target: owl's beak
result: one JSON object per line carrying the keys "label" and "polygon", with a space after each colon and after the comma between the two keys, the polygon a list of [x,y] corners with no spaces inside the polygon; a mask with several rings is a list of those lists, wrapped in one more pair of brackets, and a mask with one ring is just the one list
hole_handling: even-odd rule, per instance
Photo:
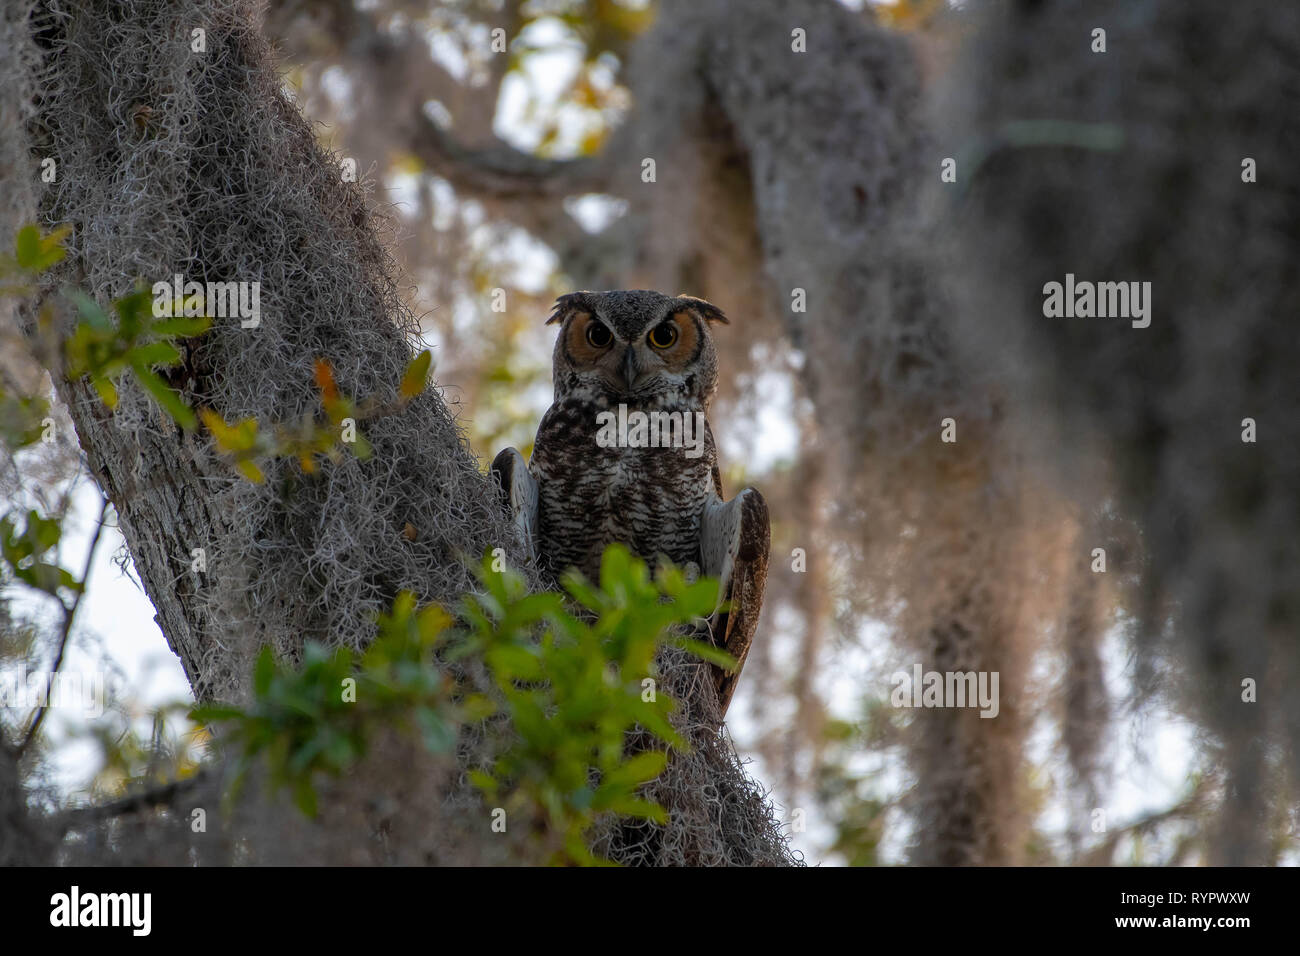
{"label": "owl's beak", "polygon": [[629,345],[625,351],[621,368],[626,390],[631,393],[641,372],[641,368],[637,360],[635,345]]}

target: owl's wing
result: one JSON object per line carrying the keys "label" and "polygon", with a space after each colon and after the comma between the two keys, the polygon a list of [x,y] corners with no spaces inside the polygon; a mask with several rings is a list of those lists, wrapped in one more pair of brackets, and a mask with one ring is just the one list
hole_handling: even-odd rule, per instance
{"label": "owl's wing", "polygon": [[765,501],[757,490],[748,487],[730,501],[715,500],[704,510],[701,526],[702,573],[721,579],[720,600],[729,602],[729,610],[715,612],[712,622],[714,642],[738,660],[734,671],[715,670],[719,703],[724,716],[734,691],[758,622],[767,573],[770,543],[769,513]]}
{"label": "owl's wing", "polygon": [[539,487],[522,456],[515,448],[509,447],[500,452],[493,461],[491,471],[502,493],[502,502],[509,518],[513,521],[530,556],[535,562],[538,557],[535,541],[538,515]]}

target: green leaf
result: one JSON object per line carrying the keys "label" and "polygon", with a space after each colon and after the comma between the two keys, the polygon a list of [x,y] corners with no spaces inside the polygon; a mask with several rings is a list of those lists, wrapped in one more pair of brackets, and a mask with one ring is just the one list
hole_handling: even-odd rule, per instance
{"label": "green leaf", "polygon": [[601,784],[611,784],[619,786],[643,784],[657,777],[666,767],[668,756],[665,751],[651,750],[634,755],[606,774]]}
{"label": "green leaf", "polygon": [[543,674],[540,662],[536,654],[528,648],[515,645],[501,645],[493,648],[487,652],[486,657],[489,665],[498,677],[508,680],[540,680]]}
{"label": "green leaf", "polygon": [[326,750],[326,754],[329,760],[334,767],[341,770],[351,765],[356,758],[360,755],[354,747],[352,741],[339,733],[330,737]]}
{"label": "green leaf", "polygon": [[247,478],[258,485],[265,481],[265,475],[255,462],[250,460],[241,460],[236,465],[236,469]]}
{"label": "green leaf", "polygon": [[495,795],[498,789],[498,783],[492,776],[480,770],[474,769],[469,771],[468,776],[471,783],[481,791],[488,795]]}
{"label": "green leaf", "polygon": [[317,794],[308,777],[297,782],[294,787],[294,802],[300,811],[309,818],[315,818],[318,811]]}
{"label": "green leaf", "polygon": [[324,750],[325,742],[318,737],[305,742],[296,750],[292,754],[287,763],[287,769],[292,775],[299,776],[308,773],[317,756]]}
{"label": "green leaf", "polygon": [[400,395],[406,399],[412,398],[422,393],[426,386],[428,373],[431,363],[431,354],[430,350],[424,350],[409,363],[403,376],[400,387]]}
{"label": "green leaf", "polygon": [[74,303],[80,315],[95,330],[106,332],[111,332],[115,329],[112,320],[94,299],[75,287],[65,286],[62,290],[63,295]]}
{"label": "green leaf", "polygon": [[266,696],[270,689],[275,673],[276,668],[273,650],[267,646],[262,648],[255,663],[254,676],[254,692],[259,696]]}
{"label": "green leaf", "polygon": [[122,331],[131,340],[149,324],[153,321],[153,298],[149,290],[143,287],[137,287],[134,291],[114,301],[113,306],[120,318]]}
{"label": "green leaf", "polygon": [[40,250],[39,239],[39,231],[35,225],[27,225],[20,229],[16,237],[16,258],[20,267],[27,269],[33,269],[35,263],[38,259]]}
{"label": "green leaf", "polygon": [[28,512],[27,532],[36,546],[36,553],[41,553],[57,545],[61,537],[61,525],[56,519],[42,517],[34,508]]}
{"label": "green leaf", "polygon": [[346,443],[353,454],[359,460],[367,460],[372,456],[373,452],[372,447],[366,438],[358,431],[353,442]]}
{"label": "green leaf", "polygon": [[472,694],[463,701],[460,708],[460,717],[467,722],[476,722],[488,718],[497,712],[497,708],[494,702],[484,694]]}
{"label": "green leaf", "polygon": [[155,399],[164,410],[184,429],[191,430],[197,429],[198,419],[193,410],[157,375],[144,364],[136,361],[132,367],[141,384]]}
{"label": "green leaf", "polygon": [[[689,745],[662,714],[650,707],[645,707],[638,715],[638,720],[645,728],[653,733],[660,739],[685,752],[689,750]],[[658,699],[663,702],[666,698],[661,694]]]}
{"label": "green leaf", "polygon": [[208,330],[211,324],[210,317],[200,316],[198,317],[178,317],[160,320],[152,324],[149,328],[149,332],[154,335],[168,337],[186,337],[197,336]]}
{"label": "green leaf", "polygon": [[426,747],[433,753],[448,753],[454,748],[456,741],[455,729],[431,708],[427,707],[418,707],[416,711],[416,718],[421,730]]}
{"label": "green leaf", "polygon": [[21,268],[35,272],[43,271],[66,257],[66,251],[61,244],[71,230],[69,225],[61,226],[45,236],[41,236],[36,225],[27,225],[18,232],[15,245],[17,262]]}
{"label": "green leaf", "polygon": [[684,637],[675,640],[675,644],[696,656],[727,671],[735,670],[737,660],[729,653],[709,643]]}
{"label": "green leaf", "polygon": [[666,824],[668,820],[667,812],[661,805],[632,796],[628,796],[613,802],[609,807],[610,810],[623,816],[649,820],[661,824]]}
{"label": "green leaf", "polygon": [[110,410],[115,410],[118,404],[119,400],[118,392],[112,381],[105,377],[97,377],[92,379],[92,384],[101,399]]}
{"label": "green leaf", "polygon": [[605,602],[603,601],[599,591],[591,585],[584,576],[576,572],[567,572],[562,579],[563,586],[574,599],[584,607],[590,610],[597,611],[601,610]]}
{"label": "green leaf", "polygon": [[188,713],[189,719],[200,724],[209,724],[243,719],[247,717],[244,711],[236,707],[213,704],[194,706]]}
{"label": "green leaf", "polygon": [[161,365],[173,365],[181,360],[181,352],[173,345],[167,342],[158,341],[144,344],[131,349],[127,354],[127,359],[134,364],[138,363],[146,366]]}
{"label": "green leaf", "polygon": [[233,426],[226,423],[222,416],[210,409],[204,407],[199,413],[205,426],[212,434],[219,449],[224,452],[232,453],[250,450],[256,443],[258,436],[258,421],[254,418],[247,418]]}

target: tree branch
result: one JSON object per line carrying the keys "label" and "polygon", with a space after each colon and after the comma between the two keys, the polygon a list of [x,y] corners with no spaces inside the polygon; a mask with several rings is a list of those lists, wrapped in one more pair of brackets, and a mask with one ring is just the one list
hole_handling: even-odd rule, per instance
{"label": "tree branch", "polygon": [[477,197],[501,200],[555,198],[578,193],[607,191],[611,177],[605,151],[596,157],[560,160],[542,158],[518,150],[502,142],[487,148],[471,149],[463,146],[419,110],[410,145],[413,153],[437,173],[449,180],[458,192]]}
{"label": "tree branch", "polygon": [[178,798],[198,788],[209,780],[209,772],[200,769],[194,776],[170,782],[132,794],[106,804],[71,810],[59,816],[57,825],[60,833],[76,829],[116,817],[147,809],[170,805]]}
{"label": "tree branch", "polygon": [[70,605],[62,602],[63,618],[58,649],[46,685],[45,695],[22,741],[17,748],[17,756],[21,757],[35,738],[49,709],[49,699],[55,679],[62,666],[72,627],[86,589],[109,503],[107,498],[102,498],[100,510],[76,593]]}

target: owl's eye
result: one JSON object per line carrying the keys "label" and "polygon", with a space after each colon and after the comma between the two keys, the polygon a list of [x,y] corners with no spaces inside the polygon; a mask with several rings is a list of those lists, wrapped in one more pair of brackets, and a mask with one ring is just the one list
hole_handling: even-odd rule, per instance
{"label": "owl's eye", "polygon": [[654,328],[650,333],[648,339],[650,345],[658,349],[666,349],[670,347],[676,342],[678,335],[676,327],[672,322],[666,322]]}
{"label": "owl's eye", "polygon": [[613,340],[612,334],[608,328],[599,322],[593,321],[588,324],[586,331],[586,341],[594,348],[601,349],[605,348],[611,344]]}

